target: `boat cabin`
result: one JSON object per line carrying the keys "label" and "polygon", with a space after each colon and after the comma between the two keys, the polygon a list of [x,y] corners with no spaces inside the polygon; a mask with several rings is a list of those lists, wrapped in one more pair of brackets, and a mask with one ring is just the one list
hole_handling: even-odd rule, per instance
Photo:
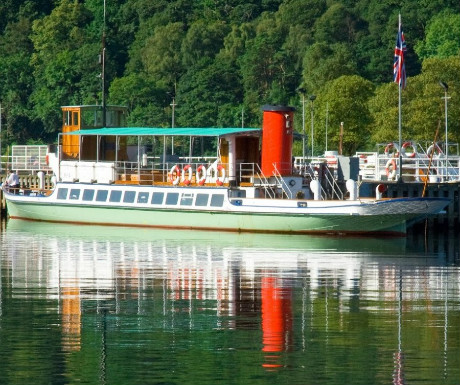
{"label": "boat cabin", "polygon": [[[105,121],[104,123],[103,114],[104,110],[102,105],[79,105],[75,106],[65,106],[61,107],[62,113],[62,134],[93,129],[100,129],[106,127],[126,127],[127,108],[122,106],[105,106]],[[63,135],[61,144],[62,146],[62,159],[75,159],[86,160],[95,159],[99,150],[94,136],[83,136]],[[100,154],[103,159],[112,160],[114,159],[115,142],[113,137],[104,137],[99,147],[104,149]]]}
{"label": "boat cabin", "polygon": [[[249,196],[269,195],[274,197],[280,194],[292,198],[303,189],[303,177],[295,172],[292,155],[293,127],[293,107],[267,105],[262,107],[263,115],[263,128],[201,128],[181,127],[169,128],[147,127],[125,127],[126,108],[117,106],[107,106],[106,126],[102,128],[101,117],[102,110],[100,106],[63,106],[63,129],[59,139],[60,151],[58,165],[53,168],[58,179],[65,182],[82,182],[101,183],[185,186],[225,186],[246,188]],[[206,142],[206,154],[202,151]],[[180,152],[175,150],[181,146]]]}

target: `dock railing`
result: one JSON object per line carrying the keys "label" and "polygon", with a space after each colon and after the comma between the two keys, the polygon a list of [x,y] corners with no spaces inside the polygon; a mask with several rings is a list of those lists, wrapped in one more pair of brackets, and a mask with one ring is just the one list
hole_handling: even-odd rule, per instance
{"label": "dock railing", "polygon": [[[402,157],[402,168],[401,177],[404,182],[425,182],[426,179],[432,183],[460,181],[460,156],[449,156],[447,159],[444,155],[434,156],[430,159],[429,154],[422,154],[418,153],[415,157]],[[356,155],[359,159],[360,177],[365,181],[397,181],[399,178],[400,161],[399,156],[380,154],[376,152],[357,152]]]}

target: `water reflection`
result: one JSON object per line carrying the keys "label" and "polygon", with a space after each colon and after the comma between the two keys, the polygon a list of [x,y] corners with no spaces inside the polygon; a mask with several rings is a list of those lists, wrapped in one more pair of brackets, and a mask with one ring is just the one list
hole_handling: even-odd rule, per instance
{"label": "water reflection", "polygon": [[[136,373],[129,383],[142,383],[146,376],[159,376],[159,382],[183,383],[182,370],[192,376],[191,382],[213,383],[217,380],[245,384],[255,377],[272,373],[282,374],[292,383],[387,383],[403,384],[406,378],[422,380],[446,379],[445,384],[458,374],[459,269],[454,257],[438,250],[451,250],[440,241],[429,244],[437,251],[430,251],[415,233],[412,238],[389,238],[383,239],[241,234],[88,227],[45,224],[11,220],[2,236],[0,319],[0,337],[13,326],[12,311],[48,315],[48,320],[31,318],[28,327],[55,329],[53,341],[58,341],[67,376],[73,381],[94,382],[95,360],[100,383],[127,383],[127,373]],[[0,356],[5,355],[11,347],[4,345],[0,349]],[[84,365],[88,377],[82,376],[79,365]],[[93,358],[82,364],[82,355]],[[34,340],[34,345],[46,344]]]}

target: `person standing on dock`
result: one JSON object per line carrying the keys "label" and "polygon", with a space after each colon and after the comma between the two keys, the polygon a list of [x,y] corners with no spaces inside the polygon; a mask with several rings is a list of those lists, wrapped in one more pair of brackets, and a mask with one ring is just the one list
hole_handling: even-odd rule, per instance
{"label": "person standing on dock", "polygon": [[8,190],[15,194],[17,194],[19,190],[20,184],[19,178],[16,172],[11,169],[9,171],[9,175],[7,180]]}

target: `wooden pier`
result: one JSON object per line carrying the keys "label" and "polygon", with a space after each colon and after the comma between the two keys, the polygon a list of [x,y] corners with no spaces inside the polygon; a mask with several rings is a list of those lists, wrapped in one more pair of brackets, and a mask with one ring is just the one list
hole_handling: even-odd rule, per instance
{"label": "wooden pier", "polygon": [[[460,182],[451,182],[449,183],[428,183],[426,186],[425,197],[443,197],[451,199],[451,203],[446,208],[445,213],[441,213],[428,221],[432,226],[441,225],[447,226],[452,228],[460,225],[460,202],[459,198],[460,192]],[[402,197],[422,197],[424,187],[426,183],[408,182],[410,183],[398,182],[373,182],[365,181],[360,187],[360,196],[365,196],[376,197],[375,193],[376,187],[380,184],[386,185],[386,192],[383,193],[383,197],[391,198]]]}
{"label": "wooden pier", "polygon": [[[35,174],[28,175],[19,175],[20,184],[21,188],[38,188],[39,184],[39,177]],[[0,218],[6,218],[7,214],[5,198],[2,190],[0,188]],[[45,174],[45,189],[51,189],[51,175]],[[4,183],[7,178],[7,175],[0,175],[0,183]]]}

